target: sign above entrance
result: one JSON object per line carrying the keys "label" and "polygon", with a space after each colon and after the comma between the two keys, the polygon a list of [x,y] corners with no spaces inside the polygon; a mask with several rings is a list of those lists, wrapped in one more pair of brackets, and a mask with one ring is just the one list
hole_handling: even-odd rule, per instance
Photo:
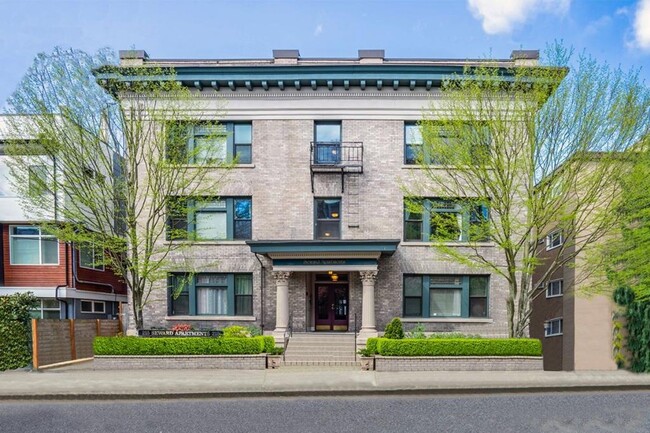
{"label": "sign above entrance", "polygon": [[273,262],[274,267],[279,266],[348,266],[371,265],[377,266],[377,259],[274,259]]}
{"label": "sign above entrance", "polygon": [[309,258],[311,259],[273,259],[273,270],[279,270],[300,272],[323,271],[354,271],[377,270],[378,262],[376,259],[360,258],[334,259],[330,258],[318,259]]}

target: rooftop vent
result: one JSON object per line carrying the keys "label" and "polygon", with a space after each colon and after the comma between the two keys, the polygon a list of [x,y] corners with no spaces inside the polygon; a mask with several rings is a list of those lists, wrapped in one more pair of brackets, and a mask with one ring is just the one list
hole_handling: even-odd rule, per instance
{"label": "rooftop vent", "polygon": [[300,56],[299,50],[295,49],[280,49],[276,50],[273,50],[274,63],[281,64],[296,64]]}
{"label": "rooftop vent", "polygon": [[382,49],[362,49],[358,51],[358,55],[360,63],[383,63],[385,55],[385,51]]}

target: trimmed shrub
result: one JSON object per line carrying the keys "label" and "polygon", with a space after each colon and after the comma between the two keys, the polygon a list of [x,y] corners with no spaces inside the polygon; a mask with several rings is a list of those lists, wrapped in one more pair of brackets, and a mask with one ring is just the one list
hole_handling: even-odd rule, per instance
{"label": "trimmed shrub", "polygon": [[430,339],[406,339],[398,340],[382,338],[376,342],[376,352],[383,356],[541,356],[542,352],[541,342],[536,339],[471,339],[467,338],[459,339],[446,338]]}
{"label": "trimmed shrub", "polygon": [[368,338],[366,342],[366,348],[367,352],[369,355],[373,355],[377,353],[377,346],[379,339],[380,338]]}
{"label": "trimmed shrub", "polygon": [[255,338],[260,338],[262,339],[264,344],[263,347],[263,352],[270,353],[272,353],[276,348],[275,338],[272,336],[260,336],[262,337],[257,337]]}
{"label": "trimmed shrub", "polygon": [[8,296],[0,296],[0,371],[19,368],[27,366],[31,361],[32,356],[30,343],[31,339],[30,316],[30,310],[36,306],[38,300],[30,293],[21,293]]}
{"label": "trimmed shrub", "polygon": [[223,328],[222,332],[223,332],[222,336],[225,338],[243,338],[252,337],[247,327],[240,326],[234,325],[227,327]]}
{"label": "trimmed shrub", "polygon": [[258,354],[263,352],[267,343],[264,337],[244,338],[220,338],[198,337],[177,338],[171,337],[152,338],[130,337],[96,337],[93,344],[94,355],[227,355]]}
{"label": "trimmed shrub", "polygon": [[384,334],[384,338],[391,339],[404,339],[404,333],[402,323],[399,318],[393,318],[390,323],[386,326]]}

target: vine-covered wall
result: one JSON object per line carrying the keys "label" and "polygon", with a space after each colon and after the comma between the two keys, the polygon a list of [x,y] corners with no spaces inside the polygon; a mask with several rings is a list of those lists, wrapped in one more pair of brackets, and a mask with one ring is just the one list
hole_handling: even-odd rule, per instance
{"label": "vine-covered wall", "polygon": [[631,289],[622,287],[617,289],[614,293],[614,301],[625,308],[624,314],[626,319],[627,337],[626,346],[630,354],[629,365],[630,370],[637,372],[650,372],[650,302],[636,300],[634,293]]}

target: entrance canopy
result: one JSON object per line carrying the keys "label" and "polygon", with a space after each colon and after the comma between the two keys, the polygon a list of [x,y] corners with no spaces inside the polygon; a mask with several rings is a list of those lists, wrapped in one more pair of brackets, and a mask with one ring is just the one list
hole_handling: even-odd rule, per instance
{"label": "entrance canopy", "polygon": [[273,271],[305,272],[324,271],[368,271],[377,270],[378,260],[381,256],[390,256],[395,252],[400,240],[270,240],[268,241],[246,241],[253,253],[264,255],[270,258],[273,262]]}

